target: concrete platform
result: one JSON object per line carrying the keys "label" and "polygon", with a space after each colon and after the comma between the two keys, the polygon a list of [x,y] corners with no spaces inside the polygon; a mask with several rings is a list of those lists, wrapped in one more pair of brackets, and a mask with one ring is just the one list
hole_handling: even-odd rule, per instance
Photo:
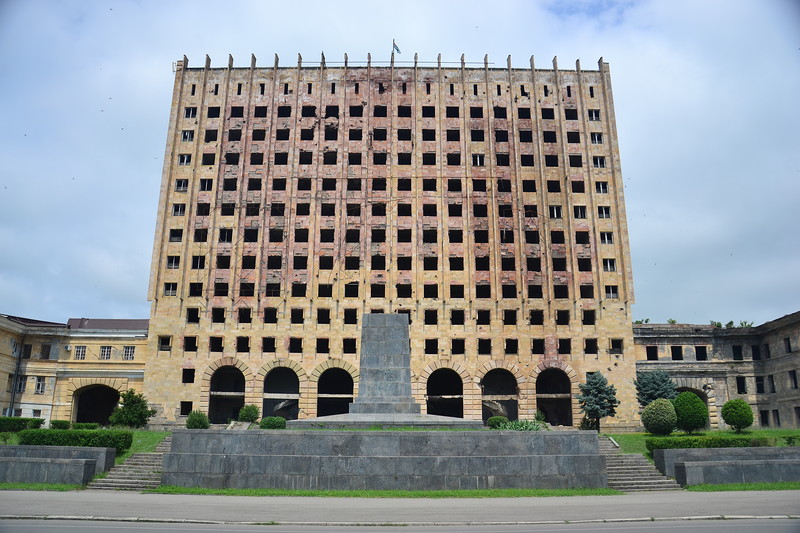
{"label": "concrete platform", "polygon": [[478,430],[483,428],[482,421],[434,415],[406,413],[350,413],[337,415],[288,421],[286,426],[291,429],[380,429],[403,428],[414,428],[430,430],[439,429],[461,429]]}

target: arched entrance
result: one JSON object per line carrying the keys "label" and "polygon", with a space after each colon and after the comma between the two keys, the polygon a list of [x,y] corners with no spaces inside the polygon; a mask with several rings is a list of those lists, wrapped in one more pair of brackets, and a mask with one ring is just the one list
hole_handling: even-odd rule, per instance
{"label": "arched entrance", "polygon": [[433,415],[439,415],[453,417],[463,418],[463,384],[461,376],[453,370],[448,368],[440,368],[431,373],[427,381],[427,413]]}
{"label": "arched entrance", "polygon": [[245,381],[243,373],[234,366],[222,366],[215,371],[210,380],[209,417],[212,424],[224,424],[231,420],[236,420],[241,409],[244,405]]}
{"label": "arched entrance", "polygon": [[262,417],[280,416],[288,420],[294,420],[298,418],[299,409],[298,402],[300,397],[298,376],[292,369],[285,367],[274,367],[266,376],[264,380]]}
{"label": "arched entrance", "polygon": [[518,386],[516,378],[510,371],[500,368],[496,368],[485,374],[480,384],[482,392],[482,416],[484,424],[491,416],[502,416],[515,421],[518,417]]}
{"label": "arched entrance", "polygon": [[569,378],[565,372],[556,368],[548,368],[539,374],[536,381],[536,395],[537,409],[542,412],[547,423],[551,425],[572,426],[572,406],[571,383]]}
{"label": "arched entrance", "polygon": [[349,412],[349,404],[353,402],[354,384],[352,376],[345,370],[338,368],[329,368],[320,375],[317,386],[317,416],[326,416],[338,414],[344,414]]}
{"label": "arched entrance", "polygon": [[85,387],[75,392],[73,398],[73,404],[75,407],[75,422],[81,423],[92,422],[107,426],[109,422],[109,417],[119,402],[120,395],[118,391],[110,387],[103,385],[95,385]]}

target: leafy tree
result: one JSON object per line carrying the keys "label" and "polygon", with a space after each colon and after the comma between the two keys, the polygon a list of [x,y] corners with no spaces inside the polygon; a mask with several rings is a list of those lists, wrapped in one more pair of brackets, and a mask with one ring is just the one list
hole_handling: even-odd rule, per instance
{"label": "leafy tree", "polygon": [[132,389],[130,389],[121,395],[120,400],[121,406],[116,407],[109,417],[110,424],[114,426],[124,426],[136,428],[144,427],[147,423],[150,417],[156,413],[156,409],[150,409],[144,395]]}
{"label": "leafy tree", "polygon": [[716,328],[722,328],[723,326],[721,322],[712,320],[710,321],[710,325]]}
{"label": "leafy tree", "polygon": [[193,411],[187,416],[186,425],[187,429],[208,429],[210,426],[210,422],[208,416],[204,413],[200,411]]}
{"label": "leafy tree", "polygon": [[646,318],[642,319],[636,320],[635,319],[634,324],[648,324],[650,323],[650,319],[649,318]]}
{"label": "leafy tree", "polygon": [[704,427],[708,419],[708,409],[704,402],[695,394],[689,391],[681,392],[675,399],[674,403],[677,419],[677,427],[687,433],[691,433],[696,430]]}
{"label": "leafy tree", "polygon": [[721,414],[724,421],[735,430],[738,434],[744,429],[752,425],[754,420],[753,410],[747,402],[739,398],[730,400],[724,404],[721,410]]}
{"label": "leafy tree", "polygon": [[677,320],[673,318],[668,318],[667,323],[670,324],[677,324]]}
{"label": "leafy tree", "polygon": [[646,430],[653,435],[669,435],[676,428],[677,417],[674,406],[670,400],[663,398],[658,398],[647,405],[641,413],[641,419]]}
{"label": "leafy tree", "polygon": [[620,404],[616,397],[616,389],[613,385],[609,385],[605,377],[599,372],[587,373],[586,383],[578,385],[581,392],[577,396],[581,410],[584,412],[587,418],[594,420],[595,427],[600,431],[600,419],[604,417],[613,417],[616,413],[616,407]]}
{"label": "leafy tree", "polygon": [[656,399],[660,398],[671,399],[676,397],[677,393],[675,389],[675,384],[667,372],[663,370],[657,370],[645,372],[637,372],[634,382],[637,392],[637,400],[641,407],[647,406]]}

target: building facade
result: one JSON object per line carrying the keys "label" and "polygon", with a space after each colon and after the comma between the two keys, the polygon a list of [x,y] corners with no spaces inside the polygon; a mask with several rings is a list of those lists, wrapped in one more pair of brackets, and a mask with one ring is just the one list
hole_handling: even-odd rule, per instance
{"label": "building facade", "polygon": [[624,200],[609,66],[600,59],[596,70],[569,69],[526,66],[456,63],[350,63],[345,55],[344,63],[280,66],[277,58],[272,66],[226,67],[189,67],[186,57],[177,62],[148,293],[150,320],[70,319],[65,325],[0,314],[0,405],[6,415],[104,422],[124,390],[142,391],[157,411],[154,424],[182,424],[189,411],[201,410],[217,423],[235,418],[242,404],[259,404],[262,414],[301,418],[344,412],[358,392],[360,323],[366,313],[405,313],[410,320],[412,385],[423,412],[479,419],[501,413],[511,418],[533,418],[540,410],[551,424],[577,426],[581,418],[576,395],[589,372],[601,372],[617,389],[619,412],[602,425],[622,431],[641,427],[633,382],[637,370],[667,369],[681,389],[693,390],[709,404],[712,427],[725,427],[718,412],[727,399],[741,396],[753,406],[760,426],[800,426],[797,368],[800,364],[800,312],[751,328],[720,329],[709,326],[661,324],[632,325],[633,288]]}
{"label": "building facade", "polygon": [[546,68],[489,65],[443,64],[328,65],[320,64],[264,67],[210,67],[190,68],[184,58],[177,65],[151,272],[150,353],[145,391],[169,421],[199,408],[219,422],[231,417],[242,403],[270,404],[301,417],[340,412],[357,391],[360,320],[366,312],[407,313],[411,326],[412,372],[416,396],[429,412],[476,418],[499,412],[531,418],[539,408],[553,423],[572,425],[581,420],[573,397],[587,372],[602,371],[617,388],[623,401],[617,423],[632,424],[637,414],[632,406],[634,357],[630,310],[633,288],[609,65],[600,60],[597,70]]}

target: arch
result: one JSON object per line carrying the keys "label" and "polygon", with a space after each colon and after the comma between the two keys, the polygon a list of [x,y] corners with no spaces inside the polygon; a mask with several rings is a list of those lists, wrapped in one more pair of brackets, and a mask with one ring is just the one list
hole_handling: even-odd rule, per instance
{"label": "arch", "polygon": [[95,422],[104,426],[108,425],[110,415],[117,406],[119,402],[120,392],[114,388],[103,384],[93,384],[81,388],[73,392],[73,403],[74,421],[79,423],[88,422]]}
{"label": "arch", "polygon": [[480,382],[482,398],[482,418],[485,423],[491,416],[502,416],[515,421],[518,417],[518,403],[519,391],[517,379],[512,372],[504,368],[495,368],[485,373]]}
{"label": "arch", "polygon": [[354,388],[354,380],[352,375],[348,371],[343,368],[332,366],[320,373],[317,379],[317,416],[326,416],[338,414],[344,414],[349,412],[349,405],[353,402]]}
{"label": "arch", "polygon": [[244,373],[236,365],[221,365],[213,371],[209,379],[209,404],[208,415],[211,422],[215,424],[222,424],[237,418],[239,411],[244,405],[246,382]]}
{"label": "arch", "polygon": [[262,416],[280,416],[288,420],[294,420],[298,418],[299,413],[300,381],[298,375],[293,369],[283,366],[275,366],[264,376],[263,387]]}
{"label": "arch", "polygon": [[543,369],[537,375],[535,385],[537,409],[543,414],[546,422],[552,425],[569,426],[573,425],[572,398],[572,381],[567,373],[563,369],[554,366]]}
{"label": "arch", "polygon": [[451,368],[442,367],[431,372],[426,381],[427,414],[463,418],[464,384],[462,376]]}

